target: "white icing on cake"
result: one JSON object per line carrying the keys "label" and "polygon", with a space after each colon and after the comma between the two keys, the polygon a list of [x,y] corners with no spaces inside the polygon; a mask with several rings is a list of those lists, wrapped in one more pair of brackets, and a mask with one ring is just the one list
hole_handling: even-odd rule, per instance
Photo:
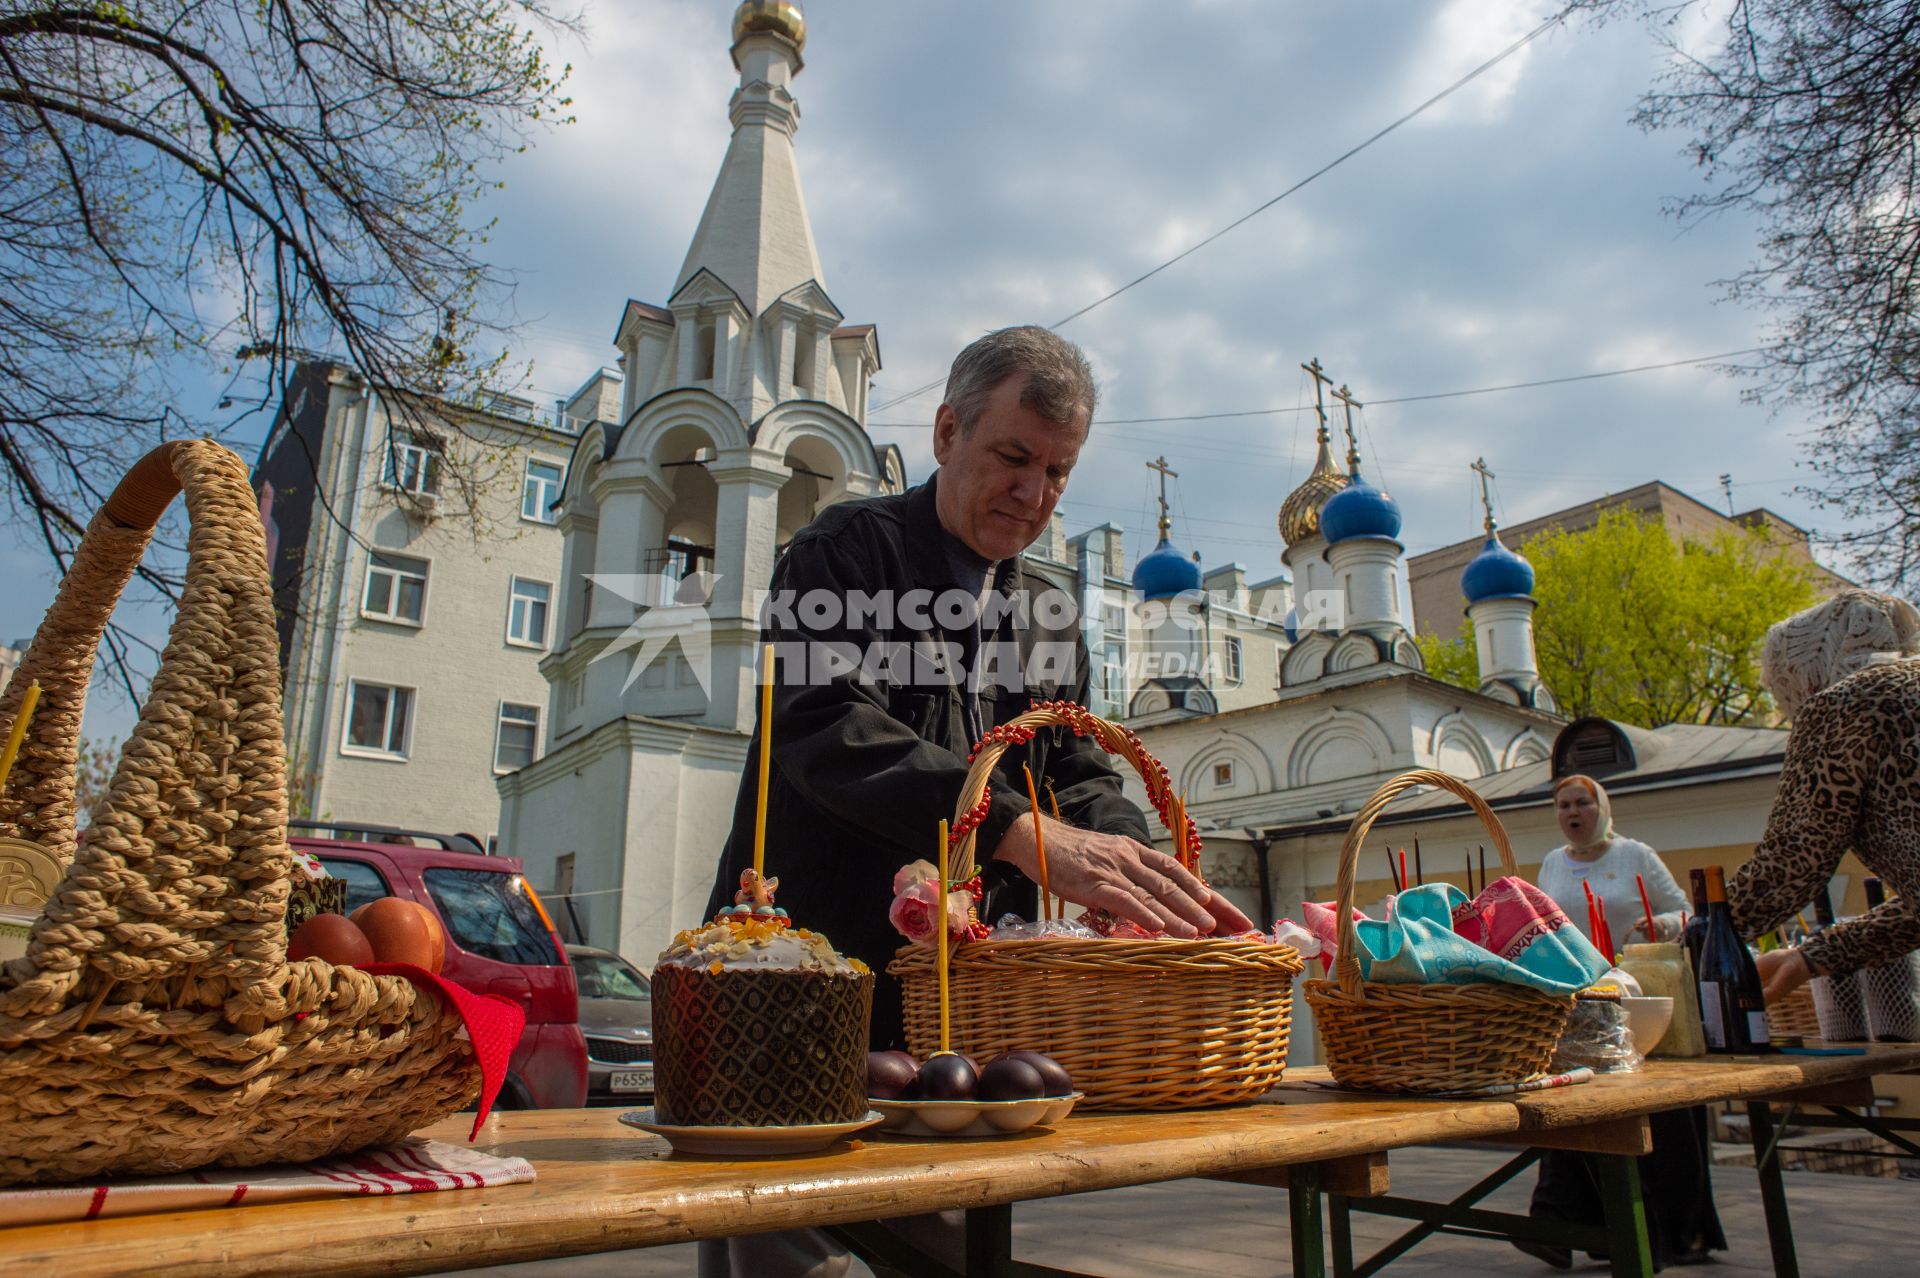
{"label": "white icing on cake", "polygon": [[865,964],[841,956],[824,936],[801,928],[776,927],[760,920],[717,922],[679,933],[655,964],[714,972],[758,968],[782,971],[818,971],[830,973],[859,974],[869,971]]}

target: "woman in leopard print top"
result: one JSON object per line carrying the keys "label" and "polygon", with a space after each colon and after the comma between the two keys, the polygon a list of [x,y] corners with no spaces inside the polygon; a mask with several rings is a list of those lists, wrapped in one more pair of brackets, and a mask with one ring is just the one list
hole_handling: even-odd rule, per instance
{"label": "woman in leopard print top", "polygon": [[1772,929],[1808,905],[1848,849],[1899,893],[1884,905],[1805,940],[1799,947],[1759,956],[1769,1001],[1784,997],[1812,976],[1882,965],[1920,947],[1920,655],[1920,611],[1898,598],[1855,589],[1772,627],[1763,652],[1763,674],[1792,727],[1780,783],[1763,840],[1729,883],[1728,897],[1740,932],[1750,938]]}

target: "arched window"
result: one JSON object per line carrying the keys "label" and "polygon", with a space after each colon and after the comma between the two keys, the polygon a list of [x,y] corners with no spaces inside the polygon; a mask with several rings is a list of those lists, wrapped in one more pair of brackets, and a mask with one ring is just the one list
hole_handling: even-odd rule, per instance
{"label": "arched window", "polygon": [[701,324],[698,330],[695,357],[695,378],[699,380],[710,380],[715,376],[716,348],[717,337],[715,324],[709,321]]}

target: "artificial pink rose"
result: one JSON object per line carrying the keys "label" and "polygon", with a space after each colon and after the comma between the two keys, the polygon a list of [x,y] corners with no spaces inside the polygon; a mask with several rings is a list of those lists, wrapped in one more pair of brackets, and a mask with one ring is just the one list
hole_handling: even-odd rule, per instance
{"label": "artificial pink rose", "polygon": [[938,875],[938,867],[923,859],[904,865],[895,875],[892,888],[894,895],[898,897],[904,894],[909,885],[916,883],[937,883]]}
{"label": "artificial pink rose", "polygon": [[[889,920],[902,935],[915,944],[932,945],[938,910],[939,889],[936,870],[933,878],[906,882],[889,909]],[[949,936],[958,940],[965,939],[971,921],[969,914],[975,900],[969,892],[950,891],[947,900],[947,928]]]}

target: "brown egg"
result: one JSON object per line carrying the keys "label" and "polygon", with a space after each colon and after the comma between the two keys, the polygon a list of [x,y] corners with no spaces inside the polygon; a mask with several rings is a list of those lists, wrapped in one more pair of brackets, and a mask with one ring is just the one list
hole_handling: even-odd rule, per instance
{"label": "brown egg", "polygon": [[364,931],[377,962],[411,964],[436,973],[444,959],[445,934],[437,917],[425,907],[402,898],[384,897],[367,903],[353,912],[350,919]]}
{"label": "brown egg", "polygon": [[374,950],[363,930],[349,919],[338,914],[322,913],[310,918],[295,931],[289,940],[287,953],[289,960],[295,961],[315,956],[335,966],[363,966],[375,962]]}

